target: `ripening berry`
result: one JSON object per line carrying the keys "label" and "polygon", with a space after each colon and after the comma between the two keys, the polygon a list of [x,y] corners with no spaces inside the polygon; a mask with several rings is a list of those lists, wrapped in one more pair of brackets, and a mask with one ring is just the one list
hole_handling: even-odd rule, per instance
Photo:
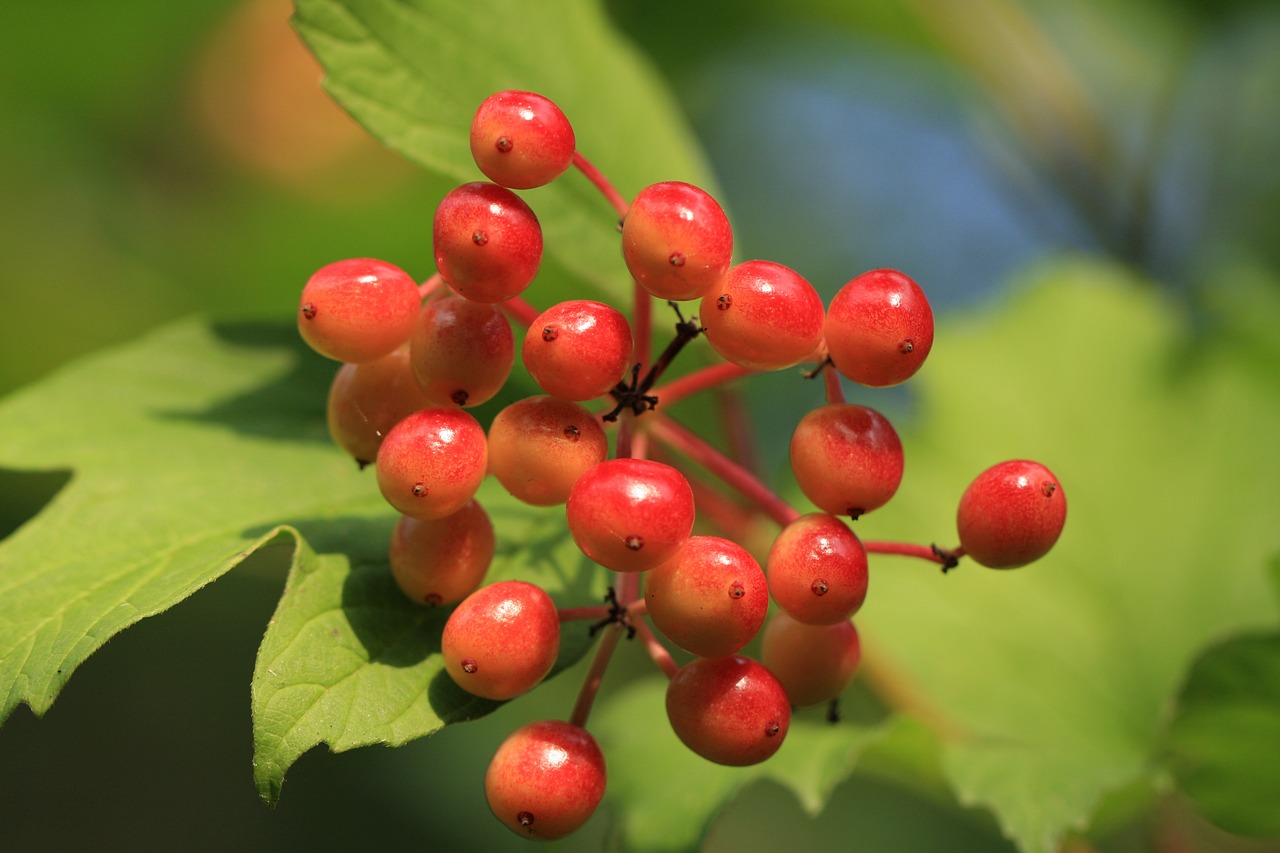
{"label": "ripening berry", "polygon": [[439,519],[458,511],[475,495],[487,470],[487,445],[484,430],[468,412],[455,408],[438,407],[420,410],[401,420],[385,437],[377,455],[377,479],[380,490],[387,501],[401,514],[424,519]]}
{"label": "ripening berry", "polygon": [[827,312],[824,333],[829,355],[838,371],[851,380],[871,387],[885,387],[903,382],[918,370],[932,347],[934,332],[933,314],[929,303],[920,287],[909,277],[893,269],[878,269],[861,274],[847,283],[834,297]]}
{"label": "ripening berry", "polygon": [[713,197],[698,187],[683,182],[669,181],[651,185],[642,190],[631,204],[622,224],[622,253],[629,271],[636,281],[655,297],[668,300],[689,300],[701,298],[714,287],[730,266],[733,244],[732,230],[727,216]]}
{"label": "ripening berry", "polygon": [[471,694],[494,700],[507,700],[523,694],[541,682],[551,670],[559,653],[560,637],[559,617],[554,601],[539,587],[528,582],[508,580],[484,586],[467,596],[450,615],[442,632],[441,653],[446,671],[457,684]]}
{"label": "ripening berry", "polygon": [[566,519],[573,538],[585,555],[605,567],[620,572],[646,571],[673,556],[690,536],[695,516],[693,493],[687,479],[674,467],[655,461],[620,457],[600,463],[583,474],[571,490],[566,506]]}
{"label": "ripening berry", "polygon": [[768,584],[758,563],[744,548],[728,540],[712,536],[694,536],[689,538],[676,554],[648,572],[645,582],[645,596],[648,613],[654,624],[667,638],[685,650],[702,657],[719,657],[736,653],[754,637],[764,623],[769,604]]}
{"label": "ripening berry", "polygon": [[458,296],[450,296],[428,302],[422,309],[410,340],[410,350],[413,375],[434,406],[474,407],[491,399],[505,384],[514,362],[514,338],[509,322],[499,309],[492,305],[476,303]]}
{"label": "ripening berry", "polygon": [[863,604],[868,589],[868,564],[866,551],[858,538],[843,521],[829,514],[808,514],[790,523],[777,536],[766,559],[766,571],[771,596],[778,605],[801,623],[823,625],[847,621]]}
{"label": "ripening berry", "polygon": [[780,682],[765,666],[754,660],[739,656],[715,658],[697,658],[678,671],[671,679],[666,694],[666,708],[669,721],[678,738],[694,752],[712,762],[732,766],[746,766],[761,762],[773,755],[785,739],[790,723],[790,701]]}
{"label": "ripening berry", "polygon": [[606,768],[603,754],[594,738],[580,726],[556,720],[545,720],[527,724],[513,732],[499,747],[488,767],[485,778],[485,791],[488,804],[494,815],[517,835],[534,840],[555,840],[570,834],[585,824],[600,803],[606,787]]}
{"label": "ripening berry", "polygon": [[761,645],[761,660],[782,684],[792,705],[796,707],[806,707],[826,702],[838,696],[852,681],[860,661],[860,641],[853,623],[847,620],[828,625],[807,625],[797,621],[785,612],[779,611],[770,618],[763,631]]}
{"label": "ripening berry", "polygon": [[548,506],[566,503],[573,486],[584,472],[608,458],[608,441],[598,420],[582,406],[574,402],[549,396],[534,396],[512,403],[494,417],[488,432],[489,470],[508,492],[521,501],[536,506]]}
{"label": "ripening berry", "polygon": [[299,303],[298,324],[300,335],[319,354],[344,363],[367,362],[381,357],[400,347],[408,340],[419,310],[420,298],[416,283],[408,274],[394,265],[376,259],[358,258],[330,263],[314,273],[303,288]]}
{"label": "ripening berry", "polygon": [[495,552],[495,534],[488,515],[476,501],[471,500],[455,513],[440,519],[426,520],[401,516],[394,528],[389,550],[389,559],[394,578],[406,596],[417,603],[431,606],[455,604],[480,587]]}
{"label": "ripening berry", "polygon": [[810,283],[794,271],[780,264],[756,260],[734,265],[703,298],[698,315],[710,345],[728,361],[753,370],[768,371],[791,367],[811,356],[822,341],[825,312],[821,299]]}
{"label": "ripening berry", "polygon": [[871,408],[854,404],[836,403],[815,408],[803,417],[793,433],[790,445],[790,459],[792,470],[801,489],[812,502],[825,512],[856,518],[885,504],[895,493],[903,476],[904,460],[900,439],[888,419]]}
{"label": "ripening berry", "polygon": [[409,347],[403,346],[380,358],[357,364],[344,364],[337,370],[328,395],[326,416],[329,433],[335,444],[352,456],[362,468],[374,461],[385,434],[398,422],[415,411],[429,406],[430,402],[415,380],[410,365]]}
{"label": "ripening berry", "polygon": [[1064,526],[1067,508],[1065,494],[1056,477],[1044,466],[1033,461],[1011,460],[992,466],[977,476],[962,495],[957,512],[957,526],[961,545],[966,555],[982,565],[992,568],[1016,568],[1034,561],[1045,555],[1057,541]]}
{"label": "ripening berry", "polygon": [[524,364],[540,387],[551,396],[574,401],[584,401],[597,398],[611,391],[625,375],[631,363],[633,344],[630,326],[625,316],[613,306],[591,300],[568,300],[549,307],[532,322],[524,339],[522,350]]}
{"label": "ripening berry", "polygon": [[477,166],[494,183],[513,189],[527,189],[545,185],[567,170],[573,162],[576,146],[574,131],[568,119],[556,104],[544,96],[527,91],[507,90],[492,94],[481,103],[473,119],[470,131],[470,147]]}
{"label": "ripening berry", "polygon": [[542,232],[536,216],[526,203],[512,191],[492,183],[475,182],[461,185],[446,195],[437,208],[433,224],[433,244],[437,269],[448,285],[458,294],[474,302],[491,303],[503,301],[519,294],[532,282],[539,268],[543,249]]}

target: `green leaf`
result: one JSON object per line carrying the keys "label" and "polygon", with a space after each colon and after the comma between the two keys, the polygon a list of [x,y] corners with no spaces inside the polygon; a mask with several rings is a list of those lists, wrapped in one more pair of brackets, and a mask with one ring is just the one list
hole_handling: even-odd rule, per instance
{"label": "green leaf", "polygon": [[1190,796],[1206,817],[1229,832],[1257,836],[1280,836],[1280,814],[1274,807],[1280,800],[1280,763],[1276,759],[1276,744],[1280,744],[1280,634],[1235,637],[1211,649],[1196,661],[1180,697],[1168,733],[1168,748],[1177,784]]}
{"label": "green leaf", "polygon": [[[502,704],[472,696],[459,689],[443,669],[440,654],[440,636],[451,608],[426,608],[410,602],[393,581],[386,555],[395,518],[384,506],[377,515],[343,518],[327,525],[323,536],[343,553],[318,555],[306,546],[300,547],[279,605],[260,648],[253,681],[255,777],[260,795],[273,805],[278,799],[286,770],[307,750],[324,742],[335,752],[378,743],[394,746],[434,733],[445,725],[484,716]],[[539,584],[566,606],[600,600],[606,574],[583,556],[566,532],[560,507],[542,510],[521,505],[489,481],[477,498],[491,516],[500,545],[485,582],[514,578]],[[568,623],[562,635],[561,652],[552,676],[581,658],[592,643],[585,623]]]}

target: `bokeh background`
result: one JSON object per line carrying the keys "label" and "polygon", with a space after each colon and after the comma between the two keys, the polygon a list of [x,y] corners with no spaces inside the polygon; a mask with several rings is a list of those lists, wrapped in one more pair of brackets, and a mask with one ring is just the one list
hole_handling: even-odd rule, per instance
{"label": "bokeh background", "polygon": [[[912,271],[942,314],[1000,301],[1037,266],[1071,254],[1114,260],[1203,320],[1206,304],[1280,288],[1280,8],[1264,2],[983,0],[971,4],[923,0],[686,2],[609,0],[612,16],[665,73],[714,164],[743,256],[770,257],[802,272],[828,295],[862,269],[890,265]],[[359,254],[426,264],[436,185],[371,139],[322,94],[319,69],[288,26],[289,0],[40,0],[6,5],[0,39],[0,394],[35,381],[73,359],[193,312],[220,319],[290,317],[305,276],[328,260]],[[516,844],[488,817],[477,792],[459,783],[531,709],[526,704],[402,749],[306,756],[293,771],[275,812],[258,803],[251,782],[248,683],[257,644],[280,590],[281,566],[259,561],[109,643],[73,680],[43,721],[21,708],[0,731],[0,849],[299,849],[324,845],[387,849],[496,850]],[[707,850],[765,850],[785,837],[805,849],[1006,850],[990,823],[882,779],[855,775],[816,822],[768,785],[750,789],[716,821]],[[10,473],[0,476],[0,534],[23,521],[59,481]],[[1262,850],[1276,847],[1224,837],[1186,813],[1170,819],[1181,832],[1166,850]],[[1109,850],[1155,849],[1149,831],[1119,830]],[[569,677],[540,691],[531,703],[563,708]],[[608,842],[599,821],[569,847],[593,850]]]}

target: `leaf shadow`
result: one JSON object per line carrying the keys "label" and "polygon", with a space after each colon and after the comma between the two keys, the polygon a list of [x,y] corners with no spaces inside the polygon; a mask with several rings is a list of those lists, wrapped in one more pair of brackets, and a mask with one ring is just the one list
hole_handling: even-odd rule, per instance
{"label": "leaf shadow", "polygon": [[0,468],[0,495],[4,496],[0,506],[0,542],[5,539],[39,514],[71,480],[73,472],[69,469],[59,469],[39,471]]}

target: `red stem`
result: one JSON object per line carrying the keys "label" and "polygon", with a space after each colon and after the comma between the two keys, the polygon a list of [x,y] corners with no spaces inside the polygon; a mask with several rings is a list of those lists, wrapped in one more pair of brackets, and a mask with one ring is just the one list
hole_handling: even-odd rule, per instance
{"label": "red stem", "polygon": [[663,673],[670,679],[678,673],[680,668],[667,650],[656,637],[652,630],[644,619],[637,619],[632,623],[635,628],[638,636],[643,643],[650,657]]}
{"label": "red stem", "polygon": [[845,403],[845,397],[840,380],[840,376],[833,363],[826,361],[822,367],[823,377],[827,402],[831,404]]}
{"label": "red stem", "polygon": [[569,720],[571,724],[581,727],[585,726],[592,706],[613,653],[622,635],[624,626],[620,624],[610,624],[606,629],[580,690]]}
{"label": "red stem", "polygon": [[756,371],[726,362],[697,370],[654,389],[652,393],[659,398],[660,404],[666,406],[699,392],[715,387],[751,374]]}
{"label": "red stem", "polygon": [[914,557],[944,565],[954,562],[964,555],[964,550],[960,547],[950,550],[940,550],[933,546],[926,546],[900,542],[871,540],[863,540],[863,545],[867,553],[874,553]]}
{"label": "red stem", "polygon": [[565,608],[557,610],[560,623],[581,620],[601,620],[611,615],[610,607],[605,604],[572,608]]}
{"label": "red stem", "polygon": [[425,300],[433,295],[444,283],[442,275],[437,272],[418,285],[420,299]]}
{"label": "red stem", "polygon": [[620,220],[625,217],[629,207],[628,203],[600,171],[579,152],[574,152],[573,165],[579,169],[584,175],[605,197],[617,213]]}
{"label": "red stem", "polygon": [[498,303],[498,307],[502,310],[517,323],[527,329],[536,319],[542,313],[521,297],[517,296]]}

